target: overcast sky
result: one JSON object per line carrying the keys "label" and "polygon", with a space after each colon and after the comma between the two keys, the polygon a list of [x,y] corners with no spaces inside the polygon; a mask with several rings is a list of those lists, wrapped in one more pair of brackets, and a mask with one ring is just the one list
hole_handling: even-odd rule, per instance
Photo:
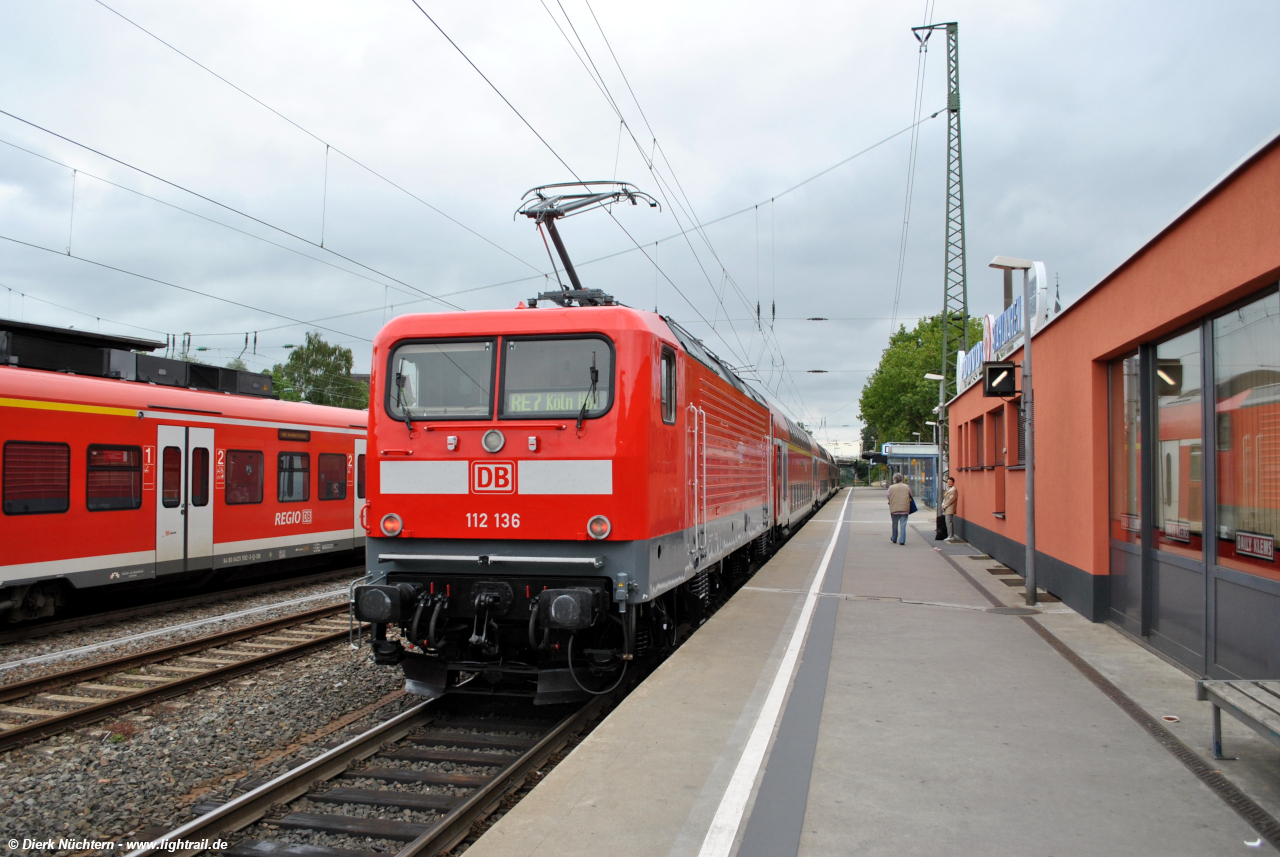
{"label": "overcast sky", "polygon": [[[894,308],[911,136],[905,133],[784,196],[782,192],[911,124],[919,54],[909,28],[926,20],[925,3],[595,2],[564,0],[421,4],[511,104],[507,105],[412,2],[107,2],[170,48],[93,0],[10,0],[0,7],[0,108],[102,155],[0,114],[0,222],[0,316],[156,338],[189,332],[198,358],[225,364],[257,331],[256,369],[279,362],[310,328],[353,349],[358,371],[369,371],[369,342],[386,317],[406,313],[460,309],[506,308],[547,287],[548,257],[531,223],[511,216],[528,187],[573,179],[624,179],[664,200],[663,211],[626,207],[570,219],[561,229],[585,284],[678,319],[733,365],[746,367],[809,425],[827,418],[827,442],[857,440],[857,393],[886,343]],[[1259,34],[1275,33],[1280,13],[1275,3],[940,2],[930,20],[959,22],[969,299],[973,313],[999,311],[1000,276],[985,265],[997,253],[1044,260],[1067,304],[1095,284],[1227,169],[1280,128],[1280,57]],[[946,114],[922,123],[897,318],[907,324],[941,309]],[[922,102],[925,117],[945,106],[945,52],[941,33],[929,44]],[[746,212],[672,241],[691,215],[705,222],[750,206]],[[767,321],[776,300],[777,318],[768,336],[755,328],[756,301]],[[173,50],[181,51],[262,102],[257,103]]]}

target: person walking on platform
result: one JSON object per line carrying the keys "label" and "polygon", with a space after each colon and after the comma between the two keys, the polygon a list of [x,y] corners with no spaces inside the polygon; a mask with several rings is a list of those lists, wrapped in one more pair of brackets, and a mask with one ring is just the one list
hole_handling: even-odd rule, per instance
{"label": "person walking on platform", "polygon": [[946,517],[947,542],[955,542],[954,517],[956,513],[958,501],[958,490],[956,486],[954,477],[948,476],[947,481],[947,488],[944,494],[941,511]]}
{"label": "person walking on platform", "polygon": [[903,482],[903,477],[901,473],[895,473],[893,477],[893,483],[887,491],[888,504],[890,508],[892,527],[891,542],[895,542],[905,546],[907,520],[914,503],[912,493],[908,485]]}

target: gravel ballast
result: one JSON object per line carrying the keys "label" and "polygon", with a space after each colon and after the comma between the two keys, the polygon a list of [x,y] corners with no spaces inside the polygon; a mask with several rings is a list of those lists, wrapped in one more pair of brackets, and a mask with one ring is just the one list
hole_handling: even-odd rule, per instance
{"label": "gravel ballast", "polygon": [[[400,694],[404,679],[399,669],[372,666],[366,649],[356,652],[341,644],[209,689],[199,690],[119,719],[0,754],[0,839],[86,838],[124,842],[129,835],[159,826],[169,829],[191,820],[191,806],[199,800],[227,800],[243,784],[276,776],[298,761],[320,755],[326,748],[418,703],[421,698]],[[356,721],[318,737],[316,733],[348,714],[388,698],[394,697]],[[20,848],[9,852],[19,854],[52,853]]]}

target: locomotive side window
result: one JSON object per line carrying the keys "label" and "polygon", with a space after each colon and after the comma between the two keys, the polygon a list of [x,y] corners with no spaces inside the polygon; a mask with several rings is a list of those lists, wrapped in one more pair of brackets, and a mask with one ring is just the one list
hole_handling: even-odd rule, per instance
{"label": "locomotive side window", "polygon": [[674,424],[676,419],[677,382],[676,367],[676,356],[673,350],[664,346],[661,352],[661,407],[663,423]]}
{"label": "locomotive side window", "polygon": [[61,513],[69,510],[70,464],[70,448],[67,444],[55,443],[12,442],[5,443],[3,450],[3,514],[8,515]]}
{"label": "locomotive side window", "polygon": [[301,502],[309,499],[309,453],[283,452],[278,455],[278,501],[283,502]]}
{"label": "locomotive side window", "polygon": [[320,500],[343,500],[347,497],[346,466],[346,455],[338,453],[321,453],[318,457],[318,467],[317,471],[319,490],[318,496]]}
{"label": "locomotive side window", "polygon": [[163,506],[167,508],[174,508],[180,506],[182,493],[181,477],[182,459],[182,450],[174,445],[163,448],[162,457],[162,487],[161,495]]}
{"label": "locomotive side window", "polygon": [[366,454],[359,454],[357,457],[356,484],[357,498],[361,499],[365,499],[366,495],[365,481],[366,469]]}
{"label": "locomotive side window", "polygon": [[507,339],[505,345],[503,367],[502,416],[509,419],[523,419],[553,416],[567,418],[603,416],[612,405],[613,347],[605,338],[592,336],[543,339]]}
{"label": "locomotive side window", "polygon": [[392,355],[387,376],[391,381],[388,385],[385,406],[388,414],[396,420],[463,419],[482,419],[492,416],[492,383],[494,360],[494,341],[410,343],[399,346]]}
{"label": "locomotive side window", "polygon": [[131,510],[140,508],[142,499],[142,452],[139,446],[120,446],[90,445],[88,449],[86,483],[86,503],[88,511]]}
{"label": "locomotive side window", "polygon": [[209,449],[202,447],[197,447],[192,450],[191,461],[191,505],[198,507],[207,506],[209,499]]}
{"label": "locomotive side window", "polygon": [[227,467],[224,498],[227,505],[255,504],[263,502],[263,453],[259,451],[227,450]]}

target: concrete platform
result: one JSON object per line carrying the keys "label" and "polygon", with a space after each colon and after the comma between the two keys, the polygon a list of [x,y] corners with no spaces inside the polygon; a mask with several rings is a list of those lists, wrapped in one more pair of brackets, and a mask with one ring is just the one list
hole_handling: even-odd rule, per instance
{"label": "concrete platform", "polygon": [[[914,527],[905,547],[891,544],[883,491],[861,488],[831,501],[720,612],[618,707],[566,760],[467,851],[474,857],[518,855],[654,855],[710,857],[811,854],[1172,855],[1253,853],[1270,848],[1246,821],[1020,617],[991,613],[992,600],[1016,605],[1018,597],[962,546],[945,545],[946,557]],[[1175,713],[1174,733],[1208,760],[1208,705],[1194,700],[1193,678],[1108,626],[1095,625],[1059,604],[1033,617],[1156,717]],[[1216,762],[1237,785],[1273,816],[1280,807],[1280,752],[1242,727],[1223,721],[1227,747],[1241,762]]]}

